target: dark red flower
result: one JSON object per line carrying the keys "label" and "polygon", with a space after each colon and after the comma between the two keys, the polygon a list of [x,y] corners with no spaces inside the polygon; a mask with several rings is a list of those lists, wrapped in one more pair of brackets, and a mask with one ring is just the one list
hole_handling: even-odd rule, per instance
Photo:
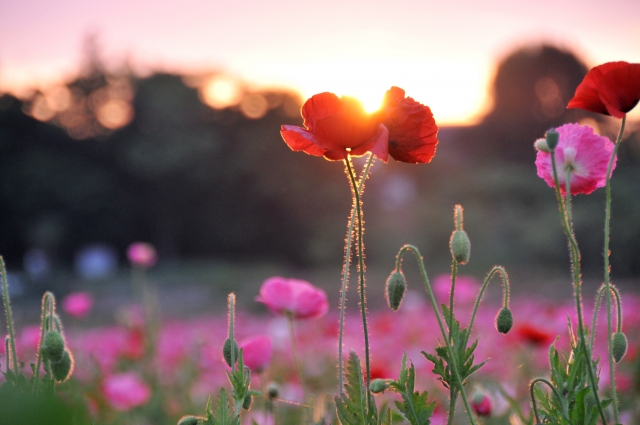
{"label": "dark red flower", "polygon": [[338,98],[335,94],[326,92],[315,95],[306,101],[302,109],[302,114],[305,128],[288,125],[283,125],[281,129],[281,135],[289,147],[295,151],[303,151],[309,155],[322,156],[330,160],[341,160],[346,159],[347,155],[360,156],[370,152],[386,163],[388,159],[388,130],[377,116],[368,114],[364,110],[362,106],[356,99],[347,97]]}
{"label": "dark red flower", "polygon": [[434,156],[438,141],[437,136],[438,129],[430,108],[417,102],[410,97],[405,97],[405,90],[393,86],[385,95],[382,111],[384,115],[383,121],[389,132],[389,153],[395,160],[410,163],[429,163]]}
{"label": "dark red flower", "polygon": [[615,117],[622,118],[637,105],[640,99],[640,64],[632,64],[622,62],[610,62],[595,67],[590,70],[576,90],[575,96],[569,102],[566,108],[578,108]]}

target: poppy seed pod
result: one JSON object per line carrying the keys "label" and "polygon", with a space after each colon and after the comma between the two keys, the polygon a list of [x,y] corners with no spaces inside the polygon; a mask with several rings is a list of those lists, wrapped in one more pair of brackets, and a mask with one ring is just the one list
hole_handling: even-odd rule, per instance
{"label": "poppy seed pod", "polygon": [[466,264],[469,260],[470,256],[470,241],[467,234],[464,230],[455,230],[452,234],[450,241],[450,250],[453,258],[457,263],[462,265]]}
{"label": "poppy seed pod", "polygon": [[614,361],[617,363],[619,363],[626,353],[628,344],[627,339],[624,333],[620,332],[616,332],[612,338],[612,349]]}
{"label": "poppy seed pod", "polygon": [[404,295],[406,291],[406,282],[404,276],[401,272],[396,271],[391,274],[387,280],[386,285],[386,296],[389,307],[394,311],[398,310],[403,299]]}
{"label": "poppy seed pod", "polygon": [[64,350],[61,360],[58,362],[51,364],[51,370],[54,377],[56,381],[61,382],[65,381],[71,374],[73,367],[73,360],[69,351],[68,350]]}
{"label": "poppy seed pod", "polygon": [[177,425],[196,425],[200,422],[198,422],[199,418],[195,416],[187,415],[182,417],[179,421]]}
{"label": "poppy seed pod", "polygon": [[385,380],[381,379],[374,379],[370,384],[369,388],[372,393],[377,394],[384,392],[389,386],[389,385]]}
{"label": "poppy seed pod", "polygon": [[555,129],[551,129],[546,132],[545,138],[546,136],[546,141],[548,148],[552,151],[555,149],[558,144],[559,138],[559,134]]}
{"label": "poppy seed pod", "polygon": [[536,150],[548,153],[551,153],[551,150],[546,140],[547,139],[541,138],[534,142],[534,147]]}
{"label": "poppy seed pod", "polygon": [[62,359],[65,348],[64,340],[59,332],[55,331],[49,331],[45,336],[42,346],[42,351],[45,356],[53,363],[57,363]]}
{"label": "poppy seed pod", "polygon": [[279,394],[279,386],[276,382],[271,382],[268,386],[267,390],[267,394],[269,399],[272,400],[277,398]]}
{"label": "poppy seed pod", "polygon": [[513,317],[512,313],[509,308],[502,308],[496,317],[495,322],[496,328],[500,333],[507,334],[513,326]]}
{"label": "poppy seed pod", "polygon": [[[227,337],[223,346],[223,356],[226,363],[231,367],[232,363],[231,356],[232,344],[231,340]],[[238,359],[239,355],[239,349],[236,341],[234,339],[233,344],[234,356],[234,363],[236,363]]]}

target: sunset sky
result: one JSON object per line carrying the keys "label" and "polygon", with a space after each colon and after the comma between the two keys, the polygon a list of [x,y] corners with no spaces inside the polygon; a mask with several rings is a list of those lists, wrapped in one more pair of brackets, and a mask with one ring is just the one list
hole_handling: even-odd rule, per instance
{"label": "sunset sky", "polygon": [[0,7],[0,91],[18,91],[30,86],[44,86],[73,77],[81,62],[83,42],[89,33],[97,35],[106,63],[115,67],[128,59],[136,71],[164,70],[184,72],[219,69],[259,87],[271,85],[289,87],[299,91],[305,98],[322,91],[353,95],[361,99],[368,109],[374,109],[390,85],[400,86],[418,101],[430,105],[439,123],[470,123],[481,114],[487,102],[486,91],[497,61],[517,47],[534,42],[549,42],[573,51],[590,66],[613,60],[640,62],[640,1],[636,0],[583,1],[542,0],[521,2],[512,0],[451,0],[438,2],[419,0],[324,0],[320,2],[285,0],[184,0],[180,2],[156,0],[4,0]]}

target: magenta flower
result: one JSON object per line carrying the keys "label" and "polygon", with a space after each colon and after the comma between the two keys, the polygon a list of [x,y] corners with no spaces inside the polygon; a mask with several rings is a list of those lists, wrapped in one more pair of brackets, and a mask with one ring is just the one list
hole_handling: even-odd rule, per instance
{"label": "magenta flower", "polygon": [[288,279],[281,277],[273,277],[266,280],[263,284],[260,290],[260,294],[255,300],[265,304],[269,310],[276,314],[291,314],[295,318],[303,319],[306,318],[318,318],[324,316],[328,311],[329,306],[327,296],[324,290],[316,287],[306,281],[294,279]]}
{"label": "magenta flower", "polygon": [[157,260],[157,254],[154,246],[148,243],[140,242],[135,242],[128,247],[127,252],[127,258],[134,266],[138,266],[144,268],[149,268],[156,264]]}
{"label": "magenta flower", "polygon": [[[591,127],[574,124],[566,124],[556,129],[559,134],[559,140],[555,152],[556,169],[562,194],[566,194],[566,172],[570,169],[570,187],[572,195],[581,194],[589,194],[598,188],[605,186],[608,163],[614,149],[614,145],[608,138],[595,134]],[[555,187],[551,157],[549,152],[538,151],[535,163],[538,176],[545,180],[550,187]],[[616,159],[614,159],[612,170],[615,169]]]}
{"label": "magenta flower", "polygon": [[267,336],[259,335],[243,339],[245,340],[240,341],[239,346],[243,351],[244,364],[251,370],[260,373],[267,368],[271,360],[273,350],[271,339]]}
{"label": "magenta flower", "polygon": [[148,385],[134,372],[125,372],[108,376],[104,381],[102,390],[105,398],[114,410],[121,411],[127,411],[131,409],[145,404],[150,399],[151,391]]}
{"label": "magenta flower", "polygon": [[62,307],[65,312],[71,316],[77,318],[82,318],[86,316],[91,310],[94,302],[93,297],[89,293],[85,292],[75,292],[68,295],[63,299],[62,303]]}
{"label": "magenta flower", "polygon": [[480,392],[479,392],[474,395],[471,402],[471,405],[475,413],[479,416],[487,417],[491,416],[492,409],[492,405],[491,400],[488,395]]}

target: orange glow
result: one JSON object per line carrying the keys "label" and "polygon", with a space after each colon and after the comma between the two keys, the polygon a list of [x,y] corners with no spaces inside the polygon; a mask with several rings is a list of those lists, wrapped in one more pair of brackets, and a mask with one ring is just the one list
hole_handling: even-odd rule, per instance
{"label": "orange glow", "polygon": [[30,113],[34,118],[40,121],[48,121],[52,119],[55,115],[55,111],[50,108],[47,101],[45,97],[41,95],[35,97],[32,103]]}
{"label": "orange glow", "polygon": [[101,105],[96,111],[96,117],[102,126],[109,129],[117,129],[129,123],[133,117],[133,110],[129,103],[119,99],[112,99]]}
{"label": "orange glow", "polygon": [[263,96],[257,93],[249,94],[244,96],[240,104],[240,109],[244,115],[251,119],[258,119],[263,117],[268,111],[268,107],[269,107],[267,99]]}
{"label": "orange glow", "polygon": [[204,85],[200,87],[200,95],[203,101],[208,105],[216,109],[222,109],[228,107],[237,105],[241,101],[242,91],[239,83],[236,79],[223,75],[215,75],[208,80]]}

